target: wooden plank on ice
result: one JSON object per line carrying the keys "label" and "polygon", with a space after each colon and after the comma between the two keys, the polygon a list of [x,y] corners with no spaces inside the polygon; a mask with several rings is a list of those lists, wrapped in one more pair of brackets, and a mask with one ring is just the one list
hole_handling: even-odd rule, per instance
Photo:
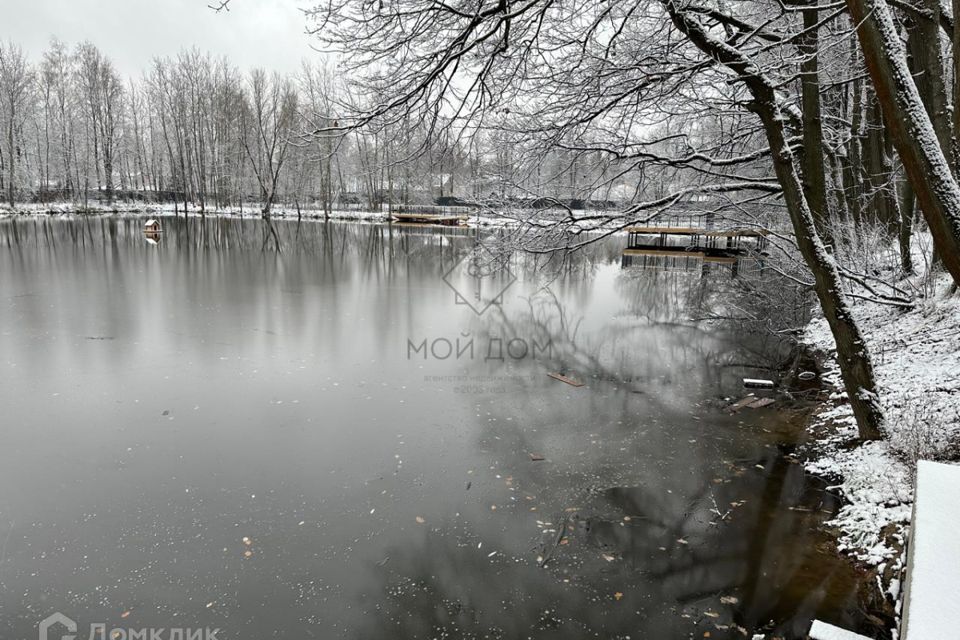
{"label": "wooden plank on ice", "polygon": [[760,398],[751,403],[747,405],[748,408],[755,409],[763,408],[772,404],[776,401],[772,398]]}
{"label": "wooden plank on ice", "polygon": [[558,373],[548,373],[548,376],[552,378],[560,381],[575,387],[581,387],[585,385],[583,383]]}
{"label": "wooden plank on ice", "polygon": [[732,412],[735,412],[751,404],[757,400],[756,396],[749,394],[749,395],[739,400],[728,407],[727,409]]}
{"label": "wooden plank on ice", "polygon": [[773,389],[775,383],[771,380],[748,378],[743,378],[743,383],[744,387],[749,388]]}

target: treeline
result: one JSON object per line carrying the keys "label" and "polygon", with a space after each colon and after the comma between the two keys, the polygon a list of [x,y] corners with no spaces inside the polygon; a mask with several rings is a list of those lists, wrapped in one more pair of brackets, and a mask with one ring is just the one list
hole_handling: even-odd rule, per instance
{"label": "treeline", "polygon": [[582,205],[596,200],[609,202],[619,191],[593,188],[598,169],[557,155],[552,165],[533,174],[516,165],[509,142],[494,134],[459,135],[410,119],[361,130],[341,126],[338,113],[361,107],[350,83],[325,62],[304,62],[298,74],[284,75],[256,69],[244,72],[225,60],[191,48],[172,58],[158,58],[137,78],[123,79],[111,60],[90,42],[71,47],[55,38],[35,63],[16,43],[0,43],[0,191],[8,203],[132,199],[188,204],[204,211],[253,203],[267,216],[277,203],[331,210],[336,207],[380,209],[384,204],[429,204],[495,197],[552,197]]}

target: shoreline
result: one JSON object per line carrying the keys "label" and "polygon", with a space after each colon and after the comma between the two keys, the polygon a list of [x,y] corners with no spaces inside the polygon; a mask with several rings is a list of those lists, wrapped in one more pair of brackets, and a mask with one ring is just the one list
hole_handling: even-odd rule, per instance
{"label": "shoreline", "polygon": [[[262,219],[262,213],[256,208],[241,209],[236,207],[201,210],[199,206],[191,206],[184,215],[183,207],[169,203],[115,203],[111,205],[99,204],[84,206],[80,204],[70,203],[20,203],[14,209],[7,204],[0,204],[0,216],[8,217],[33,215],[40,216],[66,216],[153,215],[165,217],[176,216],[200,217],[204,216],[249,219]],[[330,213],[329,220],[340,220],[385,222],[390,218],[390,214],[358,210],[354,211],[337,210]],[[278,207],[272,211],[270,218],[286,220],[298,218],[297,210]],[[324,220],[323,210],[312,209],[303,209],[300,215],[303,219]]]}
{"label": "shoreline", "polygon": [[949,295],[949,278],[943,274],[913,276],[909,280],[929,288],[929,295],[909,310],[864,303],[851,306],[870,349],[886,419],[886,439],[863,443],[857,442],[856,424],[842,384],[831,333],[821,315],[810,321],[800,339],[801,345],[817,354],[822,367],[822,381],[831,394],[812,415],[806,427],[810,435],[805,469],[831,482],[829,488],[839,492],[845,502],[836,517],[826,523],[835,538],[837,551],[874,574],[876,592],[885,599],[900,628],[906,545],[912,513],[914,479],[917,459],[956,460],[960,441],[960,361],[960,297]]}
{"label": "shoreline", "polygon": [[[221,208],[208,208],[204,210],[193,204],[185,213],[182,206],[171,203],[116,203],[112,205],[98,204],[85,206],[79,204],[61,203],[20,203],[14,208],[0,202],[0,219],[21,216],[124,216],[189,217],[193,218],[214,217],[232,219],[255,220],[264,219],[258,207],[241,209],[237,207]],[[286,221],[306,220],[313,222],[344,222],[389,223],[394,215],[389,212],[377,212],[365,210],[333,210],[327,217],[321,209],[304,209],[298,210],[277,205],[271,212],[269,220]],[[469,215],[468,224],[458,228],[496,227],[509,227],[519,224],[516,219],[483,214],[479,209],[475,214]],[[611,229],[600,227],[583,227],[581,231],[607,231]],[[451,229],[459,227],[450,224]]]}

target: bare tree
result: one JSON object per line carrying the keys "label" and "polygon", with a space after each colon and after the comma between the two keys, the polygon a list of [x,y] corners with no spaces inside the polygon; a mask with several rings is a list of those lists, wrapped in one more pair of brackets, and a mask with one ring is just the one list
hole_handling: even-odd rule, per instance
{"label": "bare tree", "polygon": [[21,131],[33,98],[34,79],[32,71],[21,48],[11,43],[4,44],[0,41],[0,104],[5,132],[5,158],[0,158],[0,170],[5,160],[7,167],[7,196],[11,207],[15,206],[16,167],[25,151],[18,142],[22,136]]}
{"label": "bare tree", "polygon": [[78,75],[86,106],[86,114],[93,132],[94,157],[97,164],[98,188],[100,185],[100,171],[102,167],[102,184],[109,202],[113,201],[115,164],[124,115],[124,106],[125,94],[123,84],[111,61],[103,56],[97,48],[89,43],[83,43],[78,49]]}
{"label": "bare tree", "polygon": [[296,123],[298,99],[291,81],[275,73],[270,77],[261,69],[256,69],[250,73],[247,101],[243,113],[245,125],[241,130],[241,141],[260,188],[262,203],[262,216],[269,219],[272,206],[276,198],[279,181]]}

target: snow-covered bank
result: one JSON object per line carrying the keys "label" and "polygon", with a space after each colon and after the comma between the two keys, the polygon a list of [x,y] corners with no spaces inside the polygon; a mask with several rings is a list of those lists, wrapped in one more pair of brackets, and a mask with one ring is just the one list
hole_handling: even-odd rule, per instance
{"label": "snow-covered bank", "polygon": [[[0,217],[19,215],[50,215],[54,216],[97,215],[164,216],[183,215],[183,205],[170,203],[118,202],[111,205],[99,202],[87,204],[63,202],[59,203],[18,203],[14,209],[5,203],[0,203]],[[349,210],[335,209],[325,218],[322,209],[304,208],[299,212],[294,208],[276,204],[271,211],[271,218],[278,220],[316,220],[351,221],[379,223],[391,220],[391,213],[384,211]],[[205,211],[195,204],[190,204],[186,212],[191,218],[198,216],[261,219],[261,211],[255,204],[242,209],[234,206],[216,208],[208,206]],[[469,215],[469,225],[485,227],[506,227],[516,225],[519,216],[483,214]],[[597,227],[585,225],[579,228],[586,231],[609,228],[602,225]],[[535,221],[548,224],[549,220]]]}
{"label": "snow-covered bank", "polygon": [[[903,564],[902,549],[911,515],[913,481],[917,459],[956,459],[960,442],[960,296],[949,294],[950,280],[945,275],[935,281],[933,294],[909,310],[866,303],[855,304],[854,311],[872,354],[886,418],[887,439],[851,446],[857,435],[855,420],[842,388],[837,362],[830,357],[825,364],[825,381],[835,389],[830,403],[816,415],[810,427],[817,436],[813,459],[807,465],[811,471],[838,480],[834,489],[841,491],[848,501],[832,523],[839,529],[839,549],[875,567],[887,578],[881,586],[896,600],[899,595],[898,568]],[[805,342],[826,353],[833,353],[833,339],[824,318],[817,318],[807,327]]]}
{"label": "snow-covered bank", "polygon": [[[183,206],[170,203],[118,202],[111,205],[97,202],[86,205],[67,202],[63,203],[18,203],[14,209],[7,204],[0,204],[0,215],[82,215],[139,214],[160,216],[165,215],[183,214]],[[261,211],[255,206],[248,206],[241,210],[239,207],[206,208],[205,213],[199,206],[189,205],[188,214],[192,216],[202,215],[253,218],[261,218]],[[356,210],[337,210],[330,213],[329,219],[337,220],[385,221],[390,217],[387,213]],[[271,217],[279,219],[296,219],[298,214],[296,209],[276,205],[271,213]],[[302,209],[301,216],[306,219],[324,219],[323,211],[314,209]]]}

